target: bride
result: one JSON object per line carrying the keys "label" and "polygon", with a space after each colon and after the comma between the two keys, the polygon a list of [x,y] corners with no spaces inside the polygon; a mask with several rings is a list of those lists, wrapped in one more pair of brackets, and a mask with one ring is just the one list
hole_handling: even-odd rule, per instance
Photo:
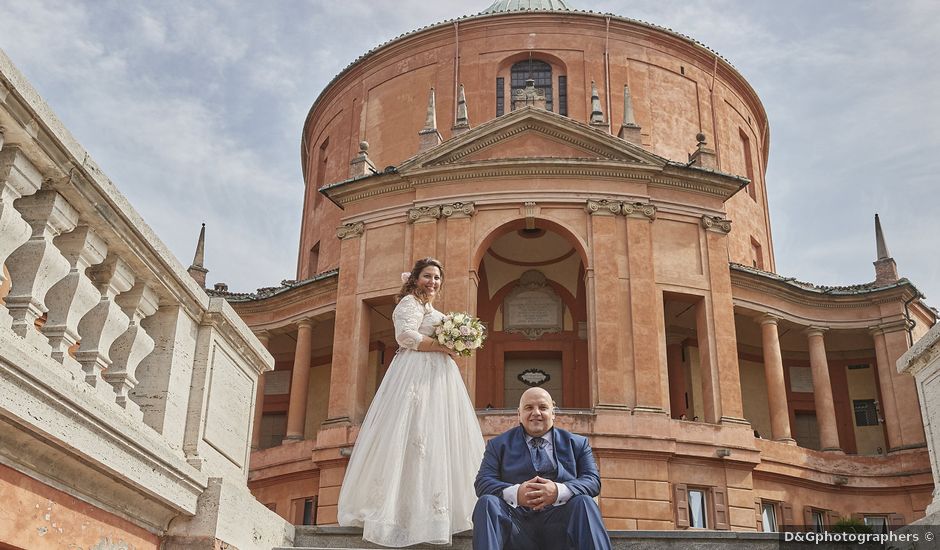
{"label": "bride", "polygon": [[424,542],[449,545],[452,534],[471,528],[471,516],[476,501],[473,484],[484,450],[484,443],[474,409],[450,351],[430,336],[443,315],[432,306],[443,279],[443,266],[432,257],[417,261],[410,273],[402,273],[403,283],[393,315],[396,339],[400,346],[374,398],[361,427],[345,475],[338,502],[339,525],[363,527],[363,539],[386,546],[402,547]]}

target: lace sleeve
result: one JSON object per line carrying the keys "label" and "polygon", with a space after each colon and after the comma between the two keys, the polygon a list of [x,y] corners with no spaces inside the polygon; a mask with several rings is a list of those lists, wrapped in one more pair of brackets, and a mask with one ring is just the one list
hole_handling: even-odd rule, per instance
{"label": "lace sleeve", "polygon": [[419,301],[413,296],[405,296],[396,307],[392,316],[395,329],[396,340],[402,347],[414,350],[416,350],[423,337],[418,330],[423,320],[425,313],[425,309]]}

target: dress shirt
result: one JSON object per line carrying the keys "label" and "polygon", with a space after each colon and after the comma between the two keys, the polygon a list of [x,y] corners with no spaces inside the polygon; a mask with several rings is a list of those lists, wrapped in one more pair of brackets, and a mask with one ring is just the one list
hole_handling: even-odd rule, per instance
{"label": "dress shirt", "polygon": [[[563,483],[555,482],[558,492],[556,500],[553,506],[560,506],[565,504],[573,495],[572,491]],[[518,500],[517,496],[520,484],[517,484],[507,487],[503,491],[503,498],[510,506],[514,508],[518,507]],[[545,441],[544,450],[553,467],[557,467],[555,460],[552,434],[551,430],[542,436]],[[525,432],[525,438],[526,444],[531,450],[531,441],[534,437]]]}

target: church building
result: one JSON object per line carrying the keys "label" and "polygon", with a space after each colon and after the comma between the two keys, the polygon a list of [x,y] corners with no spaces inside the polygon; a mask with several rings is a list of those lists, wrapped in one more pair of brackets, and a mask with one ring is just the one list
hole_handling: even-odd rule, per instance
{"label": "church building", "polygon": [[819,286],[776,272],[765,175],[770,149],[770,122],[756,92],[731,64],[706,46],[677,32],[619,16],[582,11],[563,0],[499,0],[482,12],[409,32],[364,54],[334,78],[312,104],[300,140],[305,187],[296,279],[248,295],[220,291],[274,356],[276,368],[264,375],[255,412],[249,485],[260,501],[294,524],[334,524],[339,486],[360,424],[397,347],[391,320],[400,273],[425,256],[440,258],[446,271],[438,310],[471,312],[486,323],[490,335],[482,351],[458,363],[487,437],[516,424],[515,404],[526,387],[543,386],[556,398],[561,426],[590,437],[603,480],[600,508],[609,530],[706,529],[776,531],[795,524],[823,528],[847,517],[881,529],[922,518],[934,489],[914,378],[897,373],[895,362],[937,319],[913,283],[900,277],[876,216],[872,251],[876,251],[873,282],[841,287]]}

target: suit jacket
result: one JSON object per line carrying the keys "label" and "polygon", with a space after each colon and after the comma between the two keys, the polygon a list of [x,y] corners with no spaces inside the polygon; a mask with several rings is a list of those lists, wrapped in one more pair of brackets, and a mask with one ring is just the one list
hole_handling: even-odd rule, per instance
{"label": "suit jacket", "polygon": [[[532,463],[530,449],[525,440],[525,432],[520,425],[490,440],[487,444],[482,463],[475,482],[475,489],[478,497],[488,494],[502,497],[502,491],[507,487],[528,481],[537,475]],[[600,478],[591,447],[585,437],[555,427],[551,430],[554,456],[557,467],[556,482],[563,483],[576,495],[598,496],[600,489]]]}

